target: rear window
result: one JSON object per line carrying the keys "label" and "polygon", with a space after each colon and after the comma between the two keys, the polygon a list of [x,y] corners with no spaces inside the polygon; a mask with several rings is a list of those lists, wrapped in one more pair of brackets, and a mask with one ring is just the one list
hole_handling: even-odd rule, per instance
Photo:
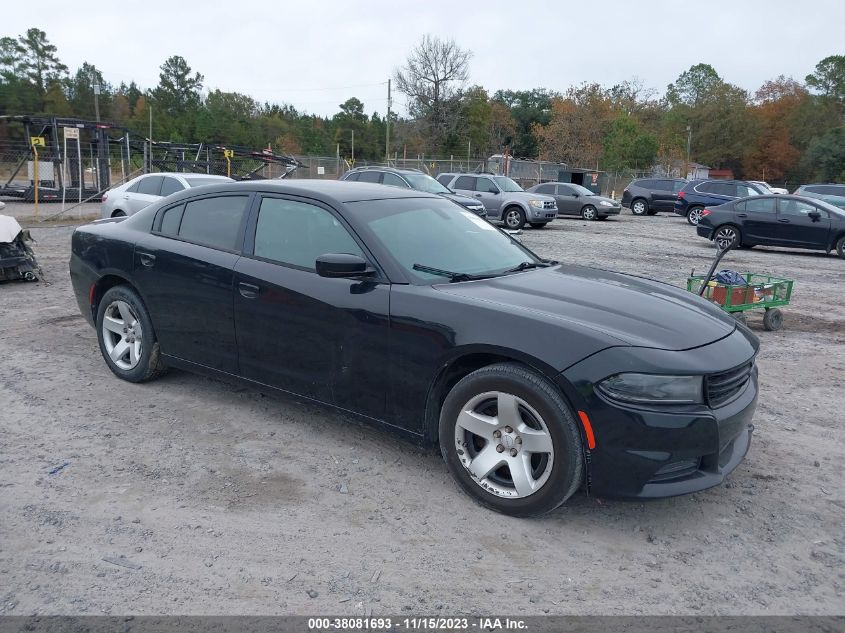
{"label": "rear window", "polygon": [[238,240],[242,220],[244,216],[248,196],[220,196],[193,201],[186,204],[178,234],[180,238],[203,245],[222,250],[231,251],[240,250]]}
{"label": "rear window", "polygon": [[141,194],[154,195],[159,195],[163,178],[160,176],[150,176],[141,180],[138,186],[137,192]]}
{"label": "rear window", "polygon": [[186,177],[185,179],[189,187],[197,187],[207,185],[216,184],[220,184],[227,181],[217,178],[190,177]]}
{"label": "rear window", "polygon": [[845,196],[845,186],[839,185],[817,185],[815,186],[809,186],[804,189],[807,191],[813,193],[824,195]]}

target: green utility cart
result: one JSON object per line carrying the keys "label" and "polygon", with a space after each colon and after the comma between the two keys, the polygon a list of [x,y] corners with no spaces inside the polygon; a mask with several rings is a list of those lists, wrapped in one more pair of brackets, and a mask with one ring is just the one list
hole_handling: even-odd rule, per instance
{"label": "green utility cart", "polygon": [[[747,284],[724,284],[711,279],[708,282],[708,276],[689,276],[687,283],[687,290],[698,294],[715,303],[739,320],[745,323],[746,311],[760,309],[764,309],[763,325],[766,330],[775,331],[781,329],[783,314],[778,308],[788,304],[792,295],[793,280],[752,273],[741,273]],[[702,284],[706,284],[701,294]]]}

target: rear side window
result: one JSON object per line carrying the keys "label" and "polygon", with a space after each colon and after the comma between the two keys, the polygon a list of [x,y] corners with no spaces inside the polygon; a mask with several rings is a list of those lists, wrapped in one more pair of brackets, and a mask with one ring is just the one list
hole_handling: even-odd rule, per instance
{"label": "rear side window", "polygon": [[127,192],[134,193],[136,193],[143,179],[137,181],[133,184],[127,189]]}
{"label": "rear side window", "polygon": [[161,196],[166,196],[183,190],[184,188],[180,182],[174,178],[170,177],[164,177],[160,193]]}
{"label": "rear side window", "polygon": [[181,239],[221,250],[232,251],[241,250],[238,241],[239,230],[244,216],[248,196],[220,196],[193,201],[186,204],[178,234]]}
{"label": "rear side window", "polygon": [[349,181],[358,181],[359,177],[359,173],[352,173],[347,175],[344,179],[344,180]]}
{"label": "rear side window", "polygon": [[[747,200],[740,204],[745,208],[741,209],[748,212],[761,213],[768,213],[775,214],[775,199],[767,197],[765,198]],[[739,205],[736,206],[739,210]]]}
{"label": "rear side window", "polygon": [[555,192],[555,185],[545,184],[540,186],[536,189],[536,193],[553,195]]}
{"label": "rear side window", "polygon": [[160,176],[149,176],[140,181],[137,192],[141,194],[154,195],[159,195],[163,178]]}
{"label": "rear side window", "polygon": [[307,269],[314,270],[316,260],[319,256],[330,253],[343,253],[364,256],[360,248],[343,225],[329,212],[321,207],[297,201],[273,198],[264,198],[261,204],[256,228],[254,256],[280,263]]}
{"label": "rear side window", "polygon": [[673,182],[670,180],[657,180],[656,183],[656,189],[663,191],[673,191]]}
{"label": "rear side window", "polygon": [[455,182],[454,187],[455,189],[466,190],[475,190],[475,184],[476,178],[471,176],[459,176]]}
{"label": "rear side window", "polygon": [[647,189],[656,189],[655,182],[654,180],[645,179],[636,182],[635,185]]}
{"label": "rear side window", "polygon": [[178,235],[183,212],[185,205],[178,205],[180,206],[170,208],[165,211],[162,217],[159,232],[167,235],[174,236]]}
{"label": "rear side window", "polygon": [[756,196],[761,195],[759,191],[755,188],[749,185],[737,184],[736,187],[737,195],[740,197]]}
{"label": "rear side window", "polygon": [[358,179],[361,182],[380,183],[381,179],[381,172],[373,171],[368,171],[364,172],[361,172]]}
{"label": "rear side window", "polygon": [[675,193],[677,193],[681,191],[687,183],[683,181],[673,181],[671,190]]}
{"label": "rear side window", "polygon": [[409,188],[408,184],[404,180],[398,176],[394,174],[386,171],[383,175],[383,184],[393,186],[401,187],[405,188]]}
{"label": "rear side window", "polygon": [[710,193],[727,196],[737,197],[737,187],[732,183],[713,181],[703,183],[696,188],[700,192]]}

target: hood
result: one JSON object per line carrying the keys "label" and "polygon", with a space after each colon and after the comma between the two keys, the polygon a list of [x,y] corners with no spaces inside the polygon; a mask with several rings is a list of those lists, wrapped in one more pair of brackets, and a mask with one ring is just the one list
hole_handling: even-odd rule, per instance
{"label": "hood", "polygon": [[471,206],[483,206],[483,204],[480,200],[466,196],[458,194],[452,193],[439,194],[463,206],[473,205]]}
{"label": "hood", "polygon": [[552,196],[526,191],[521,191],[517,192],[502,192],[502,195],[511,199],[529,200],[531,199],[555,202],[555,198]]}
{"label": "hood", "polygon": [[621,204],[620,202],[611,198],[598,195],[594,195],[590,196],[584,196],[584,199],[591,201],[598,204],[602,202],[606,202],[610,203],[614,206],[620,206]]}
{"label": "hood", "polygon": [[10,216],[0,215],[0,243],[12,243],[22,230],[16,219]]}
{"label": "hood", "polygon": [[554,267],[470,282],[436,285],[439,291],[481,302],[488,302],[511,308],[514,312],[533,313],[539,318],[560,320],[603,332],[620,344],[670,350],[690,349],[714,342],[732,333],[736,327],[735,321],[716,306],[686,291],[667,284],[619,273],[576,266],[560,265]]}

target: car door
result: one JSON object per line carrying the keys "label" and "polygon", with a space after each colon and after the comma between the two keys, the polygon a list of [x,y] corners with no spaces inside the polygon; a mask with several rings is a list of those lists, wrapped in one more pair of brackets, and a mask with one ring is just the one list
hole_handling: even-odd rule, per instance
{"label": "car door", "polygon": [[149,311],[163,353],[200,365],[236,375],[238,368],[232,296],[234,268],[241,252],[249,195],[215,194],[165,208],[156,215],[152,232],[137,241],[134,252],[133,277]]}
{"label": "car door", "polygon": [[575,196],[576,192],[574,188],[566,184],[558,184],[555,197],[558,208],[558,213],[568,215],[580,215],[582,202],[579,196]]}
{"label": "car door", "polygon": [[128,214],[133,214],[155,202],[160,199],[160,191],[163,180],[163,177],[159,175],[150,175],[145,177],[140,181],[136,192],[129,193],[125,194],[128,210]]}
{"label": "car door", "polygon": [[348,253],[362,256],[372,261],[335,210],[310,200],[288,196],[267,194],[256,198],[248,229],[244,256],[235,265],[234,308],[241,375],[259,382],[375,418],[383,418],[386,399],[390,286],[383,278],[366,280],[320,277],[315,270],[316,257],[330,253]]}
{"label": "car door", "polygon": [[735,208],[736,214],[735,216],[740,223],[740,228],[746,242],[772,244],[779,244],[780,231],[777,223],[776,200],[773,196],[762,196],[737,202]]}
{"label": "car door", "polygon": [[825,248],[829,242],[830,220],[828,212],[807,201],[786,198],[777,200],[777,212],[778,232],[784,245],[798,247]]}
{"label": "car door", "polygon": [[491,178],[480,176],[476,178],[474,197],[480,199],[484,206],[488,214],[492,214],[495,218],[500,216],[501,196],[500,191],[498,187]]}
{"label": "car door", "polygon": [[673,180],[656,179],[651,181],[653,189],[651,189],[652,199],[651,210],[656,211],[666,211],[674,209],[674,204],[678,196],[674,190]]}

